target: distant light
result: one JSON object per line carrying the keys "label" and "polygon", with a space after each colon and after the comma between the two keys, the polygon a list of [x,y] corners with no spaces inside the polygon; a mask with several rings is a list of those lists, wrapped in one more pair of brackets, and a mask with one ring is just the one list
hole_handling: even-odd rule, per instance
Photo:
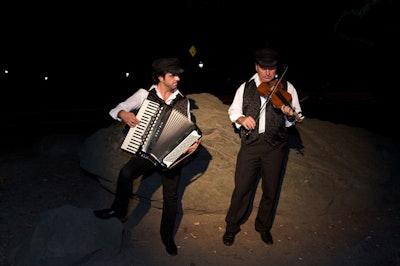
{"label": "distant light", "polygon": [[125,75],[127,77],[129,77],[130,73],[128,72],[126,72]]}
{"label": "distant light", "polygon": [[48,77],[47,76],[43,79],[48,80]]}
{"label": "distant light", "polygon": [[5,70],[5,74],[8,74],[8,70]]}
{"label": "distant light", "polygon": [[198,65],[200,67],[198,68],[203,68],[204,66],[204,64],[201,60]]}

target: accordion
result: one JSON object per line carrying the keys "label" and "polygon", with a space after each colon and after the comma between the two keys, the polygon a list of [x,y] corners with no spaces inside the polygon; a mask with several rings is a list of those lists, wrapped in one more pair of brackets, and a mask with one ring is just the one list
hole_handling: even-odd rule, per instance
{"label": "accordion", "polygon": [[155,165],[163,169],[169,169],[185,158],[184,154],[191,145],[201,138],[202,134],[201,130],[191,121],[186,116],[170,106],[165,104],[160,104],[156,102],[146,99],[143,103],[136,116],[140,120],[139,124],[129,130],[120,148],[141,157],[149,160]]}

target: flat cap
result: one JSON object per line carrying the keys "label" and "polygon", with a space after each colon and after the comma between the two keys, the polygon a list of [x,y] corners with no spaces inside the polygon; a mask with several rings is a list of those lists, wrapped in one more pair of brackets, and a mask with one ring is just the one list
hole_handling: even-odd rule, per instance
{"label": "flat cap", "polygon": [[276,67],[278,64],[280,57],[279,53],[269,48],[263,48],[255,51],[255,62],[259,65],[264,68],[271,67]]}
{"label": "flat cap", "polygon": [[157,73],[160,72],[169,72],[175,74],[180,74],[184,72],[184,69],[180,67],[180,60],[177,58],[161,58],[154,60],[152,64],[153,71]]}

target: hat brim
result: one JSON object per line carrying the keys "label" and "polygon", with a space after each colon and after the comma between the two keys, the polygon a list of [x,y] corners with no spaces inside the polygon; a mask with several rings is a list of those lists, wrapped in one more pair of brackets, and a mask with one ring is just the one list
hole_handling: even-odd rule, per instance
{"label": "hat brim", "polygon": [[178,67],[169,67],[164,70],[167,72],[169,72],[175,74],[180,74],[184,72],[184,70],[182,68]]}
{"label": "hat brim", "polygon": [[276,68],[278,66],[278,62],[277,60],[271,61],[268,60],[268,61],[259,60],[255,62],[261,67],[264,68]]}

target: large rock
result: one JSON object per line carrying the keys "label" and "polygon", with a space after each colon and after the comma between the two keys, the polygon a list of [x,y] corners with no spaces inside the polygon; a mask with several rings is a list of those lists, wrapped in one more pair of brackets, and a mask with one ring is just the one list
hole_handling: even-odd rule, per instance
{"label": "large rock", "polygon": [[81,208],[66,205],[59,208],[53,209],[45,212],[40,215],[30,233],[18,249],[13,259],[12,265],[18,266],[29,265],[47,266],[56,265],[79,265],[92,260],[99,260],[111,257],[116,256],[121,249],[123,233],[123,225],[118,219],[101,220],[94,216],[91,209]]}
{"label": "large rock", "polygon": [[[278,211],[283,213],[292,209],[302,209],[301,215],[311,216],[321,213],[343,211],[343,209],[366,208],[375,202],[380,202],[384,197],[388,198],[391,194],[383,191],[383,187],[375,184],[384,184],[391,177],[390,166],[395,165],[395,161],[388,160],[385,156],[387,149],[392,149],[393,143],[360,128],[355,128],[316,119],[306,118],[303,122],[290,129],[290,148],[283,181],[282,192]],[[203,134],[201,148],[195,158],[184,166],[181,186],[182,204],[185,209],[218,213],[225,213],[228,208],[233,187],[233,179],[237,153],[240,145],[240,138],[234,131],[227,113],[229,106],[223,104],[216,96],[206,93],[188,95],[192,102],[192,112]],[[117,122],[107,128],[101,129],[88,138],[82,146],[80,156],[82,168],[98,177],[99,181],[108,190],[114,193],[119,169],[129,160],[130,154],[119,149],[124,137],[122,133],[123,125]],[[159,176],[156,174],[142,181],[137,180],[132,191],[146,197],[154,199],[154,204],[161,204],[162,200]],[[360,195],[370,195],[370,200],[366,202]],[[257,193],[255,201],[256,206],[261,193]],[[362,169],[357,165],[363,165]]]}

